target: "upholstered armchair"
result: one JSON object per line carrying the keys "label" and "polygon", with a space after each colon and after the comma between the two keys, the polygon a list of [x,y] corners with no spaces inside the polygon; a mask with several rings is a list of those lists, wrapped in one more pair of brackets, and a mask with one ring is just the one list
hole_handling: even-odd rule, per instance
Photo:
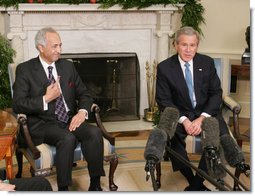
{"label": "upholstered armchair", "polygon": [[[50,175],[55,163],[56,148],[45,143],[35,146],[30,135],[29,128],[27,124],[27,120],[26,115],[22,114],[18,114],[17,116],[19,124],[19,129],[17,137],[16,155],[18,166],[18,171],[15,178],[21,178],[22,174],[23,166],[23,154],[30,165],[30,171],[32,176],[45,176]],[[115,151],[115,138],[107,131],[103,125],[99,114],[101,109],[95,104],[93,106],[93,113],[92,117],[97,125],[100,129],[102,131],[104,143],[104,161],[109,163],[109,188],[112,192],[118,190],[118,186],[114,184],[114,173],[117,167],[118,163],[118,157]],[[80,142],[75,150],[74,157],[74,166],[76,161],[84,160],[81,149]],[[13,86],[15,76],[15,72],[16,66],[13,64],[9,64],[9,70],[10,82]]]}
{"label": "upholstered armchair", "polygon": [[[43,143],[37,146],[34,145],[31,138],[27,124],[27,120],[25,115],[19,113],[18,117],[18,121],[20,125],[17,142],[17,146],[16,155],[18,166],[18,171],[15,178],[19,178],[22,176],[23,160],[23,154],[31,165],[30,170],[32,176],[46,176],[51,174],[52,169],[55,164],[56,147]],[[118,158],[115,152],[115,138],[110,135],[105,129],[101,121],[99,113],[100,110],[98,106],[94,106],[94,113],[97,125],[101,129],[104,139],[104,161],[109,162],[110,167],[109,170],[109,188],[111,191],[115,191],[119,188],[114,183],[114,173],[117,167],[118,163]],[[80,144],[79,143],[75,150],[74,157],[74,161],[84,160],[81,150]]]}

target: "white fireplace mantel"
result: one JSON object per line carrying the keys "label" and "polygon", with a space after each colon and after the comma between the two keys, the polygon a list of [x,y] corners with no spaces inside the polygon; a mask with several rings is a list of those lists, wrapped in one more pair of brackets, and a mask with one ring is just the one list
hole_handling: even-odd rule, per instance
{"label": "white fireplace mantel", "polygon": [[170,5],[157,5],[141,9],[134,8],[125,10],[116,5],[107,9],[101,9],[99,4],[81,4],[77,5],[59,4],[34,4],[19,4],[18,11],[14,8],[6,8],[0,7],[1,12],[5,18],[6,33],[9,40],[11,40],[12,46],[16,53],[14,61],[17,64],[39,55],[34,45],[34,37],[37,31],[43,27],[50,26],[54,28],[60,33],[63,44],[62,53],[77,53],[134,52],[137,54],[140,65],[140,90],[141,88],[140,114],[143,114],[143,110],[148,107],[146,81],[146,74],[145,65],[147,61],[152,63],[155,59],[158,63],[170,55],[170,45],[169,39],[174,33],[176,22],[171,17],[182,8],[181,4],[176,6]]}
{"label": "white fireplace mantel", "polygon": [[[102,8],[100,8],[100,4],[85,4],[87,3],[77,5],[71,4],[73,5],[67,4],[52,4],[32,3],[21,3],[23,4],[19,4],[18,9],[20,11],[69,11],[67,12],[76,11],[110,11],[108,12],[117,11],[126,11],[124,12],[137,11],[139,12],[144,11],[174,11],[182,8],[184,4],[168,5],[160,5],[160,4],[140,9],[135,8],[123,9],[118,5],[115,5],[111,7],[106,9]],[[4,7],[0,7],[0,11],[12,11],[16,10],[17,11],[18,10],[13,7],[5,8]]]}

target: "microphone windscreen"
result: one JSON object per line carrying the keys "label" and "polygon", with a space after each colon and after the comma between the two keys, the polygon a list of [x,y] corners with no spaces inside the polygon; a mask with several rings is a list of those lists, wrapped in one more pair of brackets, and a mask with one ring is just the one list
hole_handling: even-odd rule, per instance
{"label": "microphone windscreen", "polygon": [[161,161],[163,157],[163,155],[165,148],[167,140],[167,136],[165,132],[157,128],[154,128],[151,132],[147,141],[147,143],[145,148],[144,155],[145,159],[148,160],[152,158],[157,162]]}
{"label": "microphone windscreen", "polygon": [[179,117],[179,112],[176,108],[170,107],[166,107],[162,113],[161,112],[159,123],[157,127],[162,130],[164,130],[171,140],[175,133],[175,132]]}
{"label": "microphone windscreen", "polygon": [[203,120],[201,127],[202,131],[201,138],[201,144],[203,149],[205,150],[206,162],[208,173],[212,178],[219,179],[223,178],[227,175],[226,174],[225,170],[222,168],[220,164],[222,164],[220,153],[220,135],[219,137],[220,132],[219,128],[219,124],[216,118],[212,117],[208,117]]}
{"label": "microphone windscreen", "polygon": [[203,148],[208,147],[214,147],[219,148],[220,142],[220,138],[219,136],[220,132],[219,128],[219,124],[216,118],[212,117],[208,117],[204,119],[201,126],[202,131],[201,138],[201,144]]}
{"label": "microphone windscreen", "polygon": [[225,134],[220,137],[220,142],[222,146],[224,153],[225,159],[228,163],[230,166],[234,167],[238,164],[244,161],[245,159],[245,157],[241,149],[233,138],[228,134]]}

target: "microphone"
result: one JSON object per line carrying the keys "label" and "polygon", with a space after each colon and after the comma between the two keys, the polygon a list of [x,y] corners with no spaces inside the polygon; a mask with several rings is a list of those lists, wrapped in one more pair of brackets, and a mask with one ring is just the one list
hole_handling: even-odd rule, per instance
{"label": "microphone", "polygon": [[157,127],[153,129],[147,141],[146,148],[145,146],[144,156],[146,160],[153,159],[155,160],[155,164],[162,160],[168,136],[171,139],[174,135],[174,134],[177,124],[179,116],[179,111],[175,108],[170,107],[166,107],[162,113],[161,111],[159,123]]}
{"label": "microphone", "polygon": [[222,168],[222,163],[220,157],[220,140],[219,133],[220,135],[219,125],[217,119],[213,117],[209,117],[204,119],[201,126],[202,130],[201,137],[201,143],[202,147],[205,151],[206,161],[208,173],[212,178],[219,179],[226,177],[226,173],[223,167]]}
{"label": "microphone", "polygon": [[166,107],[162,113],[161,112],[159,123],[156,128],[153,129],[149,136],[145,149],[144,156],[146,160],[154,160],[155,164],[161,161],[163,157],[163,155],[168,137],[171,139],[174,135],[174,134],[177,124],[179,116],[179,113],[177,109],[170,107]]}
{"label": "microphone", "polygon": [[146,160],[145,170],[147,174],[146,177],[146,181],[147,181],[151,175],[151,177],[154,190],[158,190],[160,186],[156,180],[155,179],[154,172],[156,164],[157,164],[162,160],[165,149],[166,148],[172,155],[176,157],[181,161],[188,166],[192,168],[196,171],[202,176],[221,190],[228,190],[209,176],[203,171],[197,168],[185,159],[180,155],[172,150],[171,148],[166,145],[168,140],[171,139],[174,135],[175,131],[178,121],[179,116],[179,112],[177,109],[173,108],[167,107],[161,114],[159,123],[157,127],[153,129],[149,136],[145,149],[144,156]]}
{"label": "microphone", "polygon": [[157,127],[162,130],[168,135],[169,139],[172,139],[175,133],[177,124],[178,124],[179,115],[179,111],[175,108],[171,107],[166,107],[162,113],[161,112],[159,123]]}
{"label": "microphone", "polygon": [[162,129],[154,128],[151,132],[147,141],[146,148],[145,146],[144,156],[146,160],[145,168],[146,174],[146,181],[148,181],[151,175],[151,178],[154,191],[157,191],[160,186],[156,181],[155,179],[154,172],[156,165],[157,164],[162,160],[164,151],[166,146],[167,140],[167,135],[164,131],[160,130]]}
{"label": "microphone", "polygon": [[156,164],[160,163],[163,157],[163,153],[164,153],[168,138],[170,138],[171,139],[174,135],[175,130],[178,122],[179,114],[178,110],[174,108],[166,107],[164,111],[161,113],[159,122],[156,128],[154,128],[151,132],[147,141],[144,153],[144,156],[146,160],[145,171],[147,172],[146,179],[147,181],[151,175],[153,184],[154,190],[158,190],[158,185],[155,180],[154,173],[154,169],[155,171]]}
{"label": "microphone", "polygon": [[232,167],[238,168],[239,170],[247,176],[249,176],[250,172],[250,168],[249,165],[245,164],[245,158],[244,154],[241,149],[233,138],[228,134],[225,134],[220,137],[220,142],[224,152],[224,156],[228,164]]}
{"label": "microphone", "polygon": [[163,152],[164,152],[167,140],[167,136],[165,132],[160,129],[156,128],[154,128],[151,132],[147,141],[146,148],[145,146],[144,156],[146,160],[152,162],[150,163],[156,164],[162,160],[163,156]]}

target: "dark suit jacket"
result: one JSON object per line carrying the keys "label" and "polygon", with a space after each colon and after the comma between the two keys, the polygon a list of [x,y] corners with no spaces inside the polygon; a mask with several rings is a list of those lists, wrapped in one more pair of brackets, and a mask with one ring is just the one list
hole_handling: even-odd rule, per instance
{"label": "dark suit jacket", "polygon": [[222,90],[220,80],[217,74],[214,63],[213,59],[208,56],[200,54],[196,54],[193,60],[193,74],[195,94],[197,103],[195,109],[193,109],[189,96],[188,90],[182,70],[178,59],[178,55],[174,55],[160,63],[157,68],[156,95],[156,100],[159,106],[161,111],[166,107],[173,107],[177,108],[180,112],[180,116],[187,116],[191,121],[198,116],[203,112],[205,112],[213,116],[219,114],[222,101]]}
{"label": "dark suit jacket", "polygon": [[[46,92],[46,89],[49,84],[47,76],[39,59],[39,57],[27,61],[18,65],[16,69],[16,77],[15,82],[13,88],[13,109],[16,114],[22,113],[27,115],[29,128],[32,135],[36,135],[36,138],[41,138],[40,144],[43,140],[43,134],[36,131],[37,127],[49,121],[53,121],[55,118],[55,105],[54,100],[48,104],[48,110],[46,111],[43,110],[43,96]],[[87,89],[80,78],[73,64],[66,60],[60,59],[55,63],[58,75],[60,76],[60,83],[63,95],[68,106],[70,110],[70,115],[71,117],[77,113],[77,109],[86,109],[89,113],[92,103],[92,99],[89,94]]]}

